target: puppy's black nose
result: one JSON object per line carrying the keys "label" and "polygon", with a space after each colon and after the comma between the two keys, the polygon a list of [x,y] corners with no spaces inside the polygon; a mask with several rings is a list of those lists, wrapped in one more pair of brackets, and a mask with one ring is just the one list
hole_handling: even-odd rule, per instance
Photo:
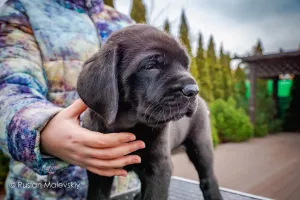
{"label": "puppy's black nose", "polygon": [[193,97],[197,95],[199,91],[199,89],[197,85],[195,84],[188,84],[187,86],[186,84],[182,90],[183,94],[188,97]]}

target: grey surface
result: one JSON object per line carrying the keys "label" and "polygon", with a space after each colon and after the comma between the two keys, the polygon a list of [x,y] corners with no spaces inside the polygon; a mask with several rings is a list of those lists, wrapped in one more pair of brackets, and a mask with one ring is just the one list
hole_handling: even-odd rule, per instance
{"label": "grey surface", "polygon": [[[169,190],[169,200],[204,200],[198,184],[193,182],[172,178],[171,184]],[[222,197],[223,195],[224,200],[263,200],[267,198],[263,198],[257,197],[243,193],[232,191],[225,189],[221,189]],[[138,191],[136,191],[128,194],[126,194],[113,198],[113,200],[133,200],[135,195]]]}
{"label": "grey surface", "polygon": [[[182,180],[172,179],[170,188],[169,189],[169,200],[203,200],[202,192],[200,190],[199,185],[194,183],[188,182]],[[257,200],[257,198],[241,195],[243,194],[238,194],[231,192],[221,190],[221,193],[224,199],[225,200]]]}

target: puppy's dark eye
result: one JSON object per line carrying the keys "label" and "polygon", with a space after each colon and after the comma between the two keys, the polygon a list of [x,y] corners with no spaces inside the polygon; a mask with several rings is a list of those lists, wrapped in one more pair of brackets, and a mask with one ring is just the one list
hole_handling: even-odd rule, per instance
{"label": "puppy's dark eye", "polygon": [[148,70],[157,69],[158,69],[159,65],[159,63],[155,60],[152,60],[148,61],[146,64],[145,62],[144,69]]}
{"label": "puppy's dark eye", "polygon": [[157,64],[151,63],[153,64],[149,64],[145,66],[145,68],[146,70],[157,69]]}
{"label": "puppy's dark eye", "polygon": [[156,71],[160,68],[161,64],[161,62],[159,60],[160,56],[158,55],[153,55],[151,56],[150,56],[141,61],[140,64],[141,68],[139,69],[148,70],[152,70]]}

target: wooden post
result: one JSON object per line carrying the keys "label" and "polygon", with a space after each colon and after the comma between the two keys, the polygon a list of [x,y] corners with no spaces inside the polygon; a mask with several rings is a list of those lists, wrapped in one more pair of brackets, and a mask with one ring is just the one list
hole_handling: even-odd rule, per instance
{"label": "wooden post", "polygon": [[252,124],[255,125],[255,121],[256,107],[256,74],[255,65],[253,64],[249,64],[249,73],[250,87],[250,91],[249,108],[249,113]]}
{"label": "wooden post", "polygon": [[273,117],[278,118],[279,116],[279,105],[278,90],[278,84],[279,78],[277,75],[277,77],[273,79],[273,100],[275,105],[276,111],[275,116]]}

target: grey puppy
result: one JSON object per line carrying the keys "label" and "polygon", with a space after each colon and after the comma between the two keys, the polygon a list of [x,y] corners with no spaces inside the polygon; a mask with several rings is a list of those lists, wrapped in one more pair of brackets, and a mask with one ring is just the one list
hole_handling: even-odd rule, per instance
{"label": "grey puppy", "polygon": [[[145,25],[133,25],[116,32],[111,35],[98,53],[91,57],[85,64],[79,77],[77,87],[79,95],[89,108],[83,120],[83,126],[91,130],[105,133],[126,131],[134,133],[137,139],[145,142],[146,148],[133,153],[141,156],[142,160],[141,164],[127,166],[125,169],[135,171],[141,180],[141,193],[140,198],[144,200],[168,200],[168,189],[172,172],[171,151],[184,144],[188,155],[198,172],[200,180],[200,187],[206,200],[218,200],[222,199],[213,170],[213,151],[209,118],[207,105],[202,98],[197,95],[198,89],[195,81],[189,72],[189,58],[183,46],[167,34],[153,27]],[[109,199],[113,177],[104,177],[88,172],[89,185],[88,192],[88,199],[98,199],[105,200]]]}

